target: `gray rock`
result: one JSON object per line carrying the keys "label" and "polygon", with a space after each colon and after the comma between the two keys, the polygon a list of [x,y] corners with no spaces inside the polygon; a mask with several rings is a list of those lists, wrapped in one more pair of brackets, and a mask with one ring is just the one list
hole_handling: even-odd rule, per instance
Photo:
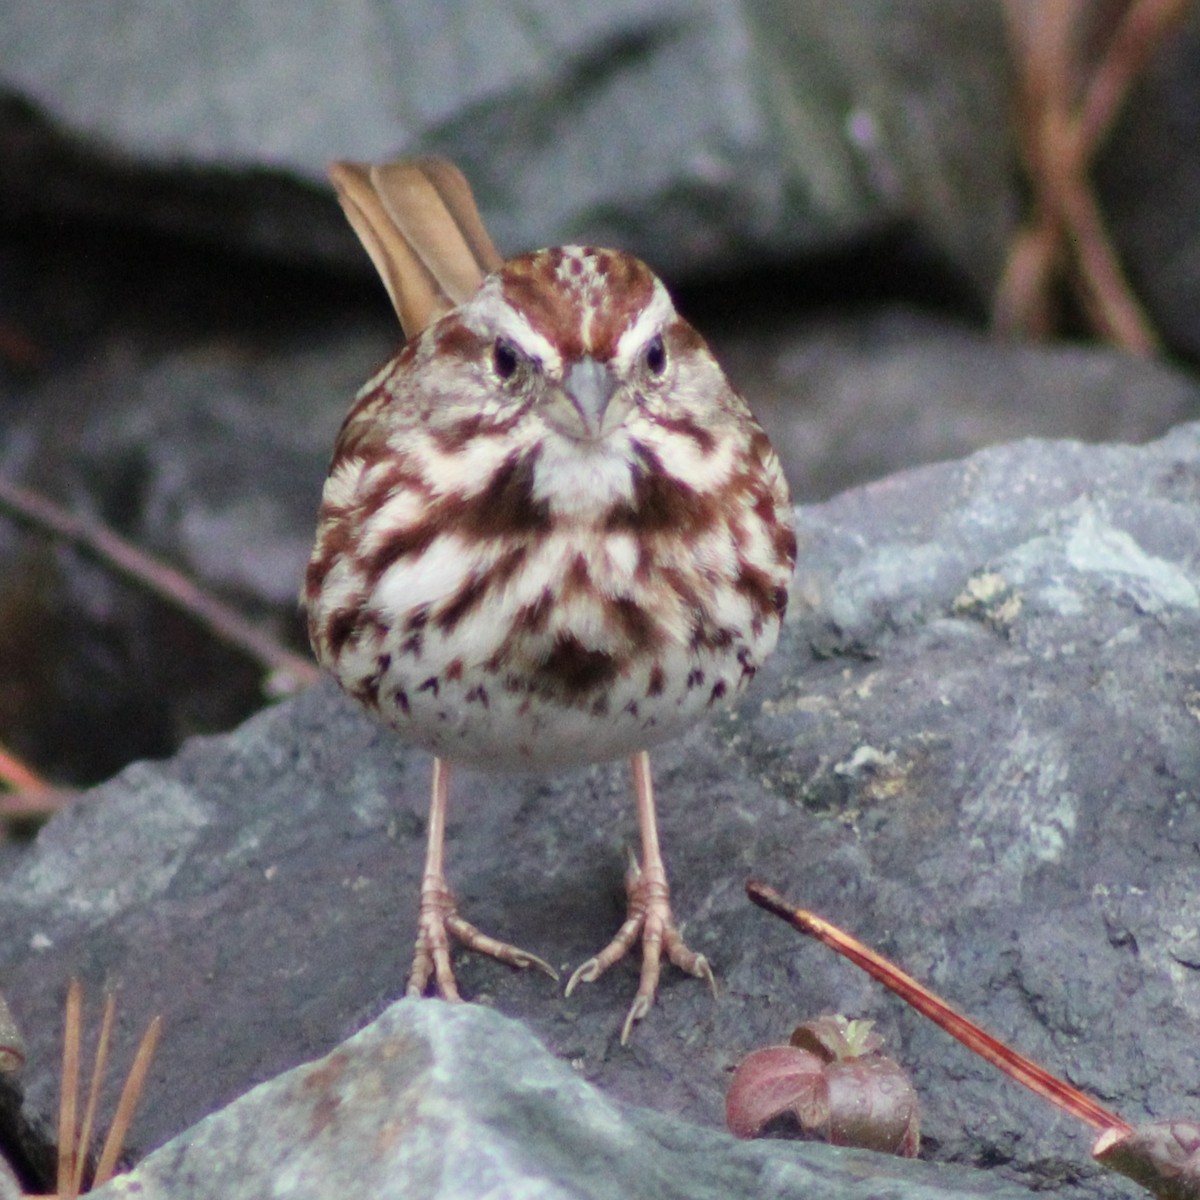
{"label": "gray rock", "polygon": [[1200,417],[1200,387],[1194,377],[1161,362],[1142,360],[1106,347],[1065,344],[1045,346],[1000,342],[971,327],[894,305],[865,313],[798,320],[795,316],[733,331],[716,328],[714,344],[724,366],[741,388],[781,454],[796,500],[819,500],[911,465],[962,457],[978,449],[1023,436],[1079,438],[1086,441],[1141,442],[1160,436],[1175,424]]}
{"label": "gray rock", "polygon": [[[259,344],[253,349],[213,341],[172,354],[155,354],[133,340],[110,342],[90,362],[31,386],[26,417],[11,422],[0,439],[0,472],[37,488],[74,512],[99,519],[125,538],[185,572],[282,639],[306,649],[297,602],[330,448],[351,396],[391,351],[396,340],[365,322],[353,332],[337,330],[283,347]],[[10,726],[29,730],[21,749],[60,779],[91,780],[115,772],[131,758],[168,755],[189,734],[234,726],[262,703],[262,674],[254,664],[202,632],[195,623],[89,556],[0,523],[0,605],[8,614],[0,629],[0,659],[16,696]]]}
{"label": "gray rock", "polygon": [[[36,0],[9,0],[0,52],[0,87],[32,105],[73,142],[63,148],[23,112],[9,117],[0,193],[19,209],[88,212],[263,248],[283,257],[363,262],[332,203],[313,203],[329,159],[437,151],[458,160],[472,180],[498,245],[512,252],[576,237],[627,245],[670,273],[765,262],[851,243],[885,227],[914,229],[927,250],[986,295],[997,278],[1015,206],[1004,121],[1010,96],[1000,16],[992,7],[933,0],[912,4],[754,6],[734,0],[624,0],[620,3],[420,4],[359,0],[332,9],[316,0],[294,4],[285,20],[248,0],[169,10],[149,0],[96,0],[64,20]],[[205,170],[225,175],[218,188]]]}
{"label": "gray rock", "polygon": [[[26,384],[0,412],[0,472],[38,487],[75,511],[99,517],[135,543],[161,556],[300,647],[305,643],[295,604],[331,443],[355,390],[394,349],[398,332],[380,288],[378,312],[331,313],[337,293],[311,297],[320,312],[296,323],[294,309],[283,315],[285,335],[273,334],[267,314],[240,311],[229,332],[180,339],[183,347],[160,349],[164,328],[142,322],[119,336],[100,336],[84,362]],[[696,317],[777,442],[797,499],[814,500],[921,461],[957,457],[984,445],[1028,434],[1136,442],[1160,435],[1174,423],[1200,414],[1200,385],[1180,371],[1099,348],[1003,345],[957,323],[892,306],[860,315],[806,320],[778,310],[769,322],[740,321],[702,310]],[[0,669],[9,691],[0,690],[0,722],[26,755],[57,778],[88,782],[113,774],[133,757],[165,757],[189,734],[232,727],[262,702],[261,674],[151,596],[88,558],[0,523]],[[212,282],[205,273],[194,286],[201,310]],[[104,307],[105,288],[92,286],[90,305]]]}
{"label": "gray rock", "polygon": [[[690,943],[715,963],[721,995],[668,971],[657,1005],[624,1050],[616,1039],[636,978],[631,962],[565,1000],[551,982],[466,954],[456,968],[465,994],[518,1018],[608,1095],[711,1127],[720,1125],[729,1068],[751,1048],[785,1039],[794,1023],[828,1009],[875,1019],[919,1088],[927,1153],[938,1160],[978,1165],[1073,1200],[1128,1194],[1089,1162],[1090,1135],[962,1050],[848,966],[747,904],[743,881],[757,875],[891,956],[962,1009],[1131,1120],[1183,1115],[1200,1069],[1200,958],[1195,880],[1200,788],[1200,426],[1189,425],[1144,448],[1028,441],[889,478],[797,512],[802,559],[781,648],[738,712],[655,753],[664,846]],[[31,853],[0,881],[0,979],[28,1045],[26,1114],[45,1139],[53,1129],[61,1005],[68,976],[122,992],[115,1065],[123,1070],[145,1020],[162,1011],[167,1030],[132,1137],[136,1154],[157,1147],[261,1081],[328,1051],[380,1013],[404,989],[421,858],[429,765],[325,685],[257,716],[232,735],[193,741],[170,763],[134,766],[45,827]],[[548,777],[455,775],[447,866],[467,916],[564,967],[580,963],[609,937],[622,917],[623,842],[633,837],[632,798],[619,765]]]}
{"label": "gray rock", "polygon": [[757,1200],[764,1195],[798,1200],[817,1194],[835,1200],[863,1200],[884,1196],[907,1200],[976,1197],[1016,1200],[1031,1195],[985,1174],[866,1153],[775,1142],[738,1143],[728,1135],[613,1102],[548,1053],[521,1025],[478,1006],[457,1007],[403,1000],[324,1058],[261,1085],[158,1150],[127,1175],[94,1193],[97,1199],[136,1196],[144,1200],[216,1200],[284,1194],[300,1200],[360,1194],[379,1198],[420,1196],[435,1200],[474,1200],[483,1196],[529,1200],[671,1200]]}
{"label": "gray rock", "polygon": [[15,1173],[2,1154],[0,1154],[0,1200],[22,1200],[24,1192]]}
{"label": "gray rock", "polygon": [[4,1153],[0,1153],[0,1200],[22,1200],[25,1193],[17,1174]]}

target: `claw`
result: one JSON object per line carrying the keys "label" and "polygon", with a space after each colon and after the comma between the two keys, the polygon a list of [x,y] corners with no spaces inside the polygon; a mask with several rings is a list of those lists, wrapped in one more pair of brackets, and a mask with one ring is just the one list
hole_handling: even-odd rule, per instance
{"label": "claw", "polygon": [[432,978],[434,993],[449,1001],[460,1001],[449,953],[451,939],[470,949],[497,959],[513,967],[521,969],[536,968],[557,981],[559,976],[552,966],[540,957],[484,933],[458,914],[454,899],[442,880],[427,876],[423,882],[413,963],[406,990],[408,996],[424,996]]}
{"label": "claw", "polygon": [[603,972],[626,956],[640,936],[642,944],[642,962],[638,989],[622,1027],[621,1044],[627,1045],[634,1025],[649,1013],[655,999],[664,953],[667,960],[689,974],[706,980],[716,996],[715,978],[705,956],[688,949],[673,919],[665,873],[651,865],[645,872],[633,861],[626,878],[628,901],[627,917],[614,937],[600,953],[582,963],[572,974],[564,992],[569,997],[577,984],[594,982]]}
{"label": "claw", "polygon": [[420,891],[417,934],[413,962],[406,988],[407,996],[423,996],[432,981],[433,993],[449,1001],[460,1001],[450,957],[451,938],[465,947],[490,956],[518,969],[536,968],[557,981],[559,976],[552,966],[540,957],[484,933],[458,914],[456,902],[446,883],[442,857],[450,765],[435,758],[426,864]]}

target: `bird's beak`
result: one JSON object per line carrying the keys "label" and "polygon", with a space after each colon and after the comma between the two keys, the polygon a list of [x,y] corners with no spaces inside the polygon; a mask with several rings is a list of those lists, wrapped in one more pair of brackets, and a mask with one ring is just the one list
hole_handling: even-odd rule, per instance
{"label": "bird's beak", "polygon": [[563,388],[581,424],[581,432],[584,437],[594,439],[600,437],[604,430],[605,416],[619,381],[608,366],[587,355],[571,366],[564,379]]}

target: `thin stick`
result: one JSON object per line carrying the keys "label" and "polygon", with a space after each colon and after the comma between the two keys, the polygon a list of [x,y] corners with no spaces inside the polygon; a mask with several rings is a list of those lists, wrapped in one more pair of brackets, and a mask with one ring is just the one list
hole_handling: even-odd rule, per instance
{"label": "thin stick", "polygon": [[1110,40],[1103,58],[1095,67],[1087,85],[1081,108],[1081,130],[1084,143],[1092,152],[1101,143],[1120,110],[1129,91],[1156,51],[1187,14],[1192,0],[1132,0]]}
{"label": "thin stick", "polygon": [[10,793],[0,793],[0,823],[13,819],[34,820],[44,819],[53,815],[73,800],[78,794],[70,791],[54,789],[22,791]]}
{"label": "thin stick", "polygon": [[72,979],[68,988],[65,1017],[58,1139],[58,1158],[56,1188],[59,1196],[72,1200],[76,1194],[73,1189],[77,1149],[76,1140],[76,1119],[80,1058],[82,1014],[82,987],[78,979]]}
{"label": "thin stick", "polygon": [[1061,0],[1032,7],[1017,0],[1007,0],[1004,6],[1010,45],[1020,73],[1019,143],[1036,202],[1032,219],[1014,242],[993,302],[993,325],[998,331],[1043,336],[1049,331],[1050,297],[1055,277],[1062,275],[1078,296],[1092,328],[1101,337],[1135,354],[1150,355],[1162,347],[1153,325],[1125,275],[1088,178],[1088,168],[1133,85],[1155,51],[1188,11],[1189,0],[1130,0],[1098,63],[1084,65],[1080,46],[1089,7],[1078,0]]}
{"label": "thin stick", "polygon": [[0,477],[0,508],[24,522],[85,549],[121,575],[140,584],[202,624],[216,636],[248,654],[268,670],[289,680],[297,689],[314,683],[320,674],[311,662],[285,649],[275,639],[175,569],[153,558],[97,521],[68,511],[40,493]]}
{"label": "thin stick", "polygon": [[73,1183],[74,1191],[77,1195],[82,1189],[82,1178],[89,1151],[93,1126],[101,1089],[106,1071],[111,1034],[115,1016],[115,995],[109,991],[106,1000],[85,1113],[79,1136]]}
{"label": "thin stick", "polygon": [[141,1096],[145,1080],[162,1028],[162,1016],[156,1016],[149,1024],[140,1043],[117,1105],[116,1111],[92,1183],[92,1188],[98,1188],[111,1179],[124,1144],[124,1140]]}
{"label": "thin stick", "polygon": [[0,782],[19,792],[28,792],[49,791],[52,786],[13,753],[0,744]]}
{"label": "thin stick", "polygon": [[902,997],[906,1002],[977,1054],[986,1059],[1007,1075],[1075,1117],[1097,1129],[1118,1129],[1132,1133],[1132,1127],[1082,1092],[1058,1078],[985,1032],[887,960],[826,921],[792,905],[773,889],[755,881],[746,884],[747,894],[754,903],[788,922],[801,932],[828,945]]}

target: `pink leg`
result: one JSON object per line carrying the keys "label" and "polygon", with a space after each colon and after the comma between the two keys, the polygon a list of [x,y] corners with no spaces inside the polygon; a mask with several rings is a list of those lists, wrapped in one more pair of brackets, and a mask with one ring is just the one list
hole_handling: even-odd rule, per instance
{"label": "pink leg", "polygon": [[432,978],[435,993],[447,1000],[456,1001],[460,999],[450,960],[450,941],[452,937],[468,948],[494,957],[512,966],[522,968],[535,967],[557,980],[557,972],[542,959],[483,933],[458,915],[455,901],[446,881],[444,871],[444,841],[451,765],[440,758],[434,758],[426,859],[420,892],[417,935],[413,962],[406,993],[411,996],[423,995]]}
{"label": "pink leg", "polygon": [[707,980],[715,995],[715,980],[706,958],[688,948],[675,924],[670,906],[669,887],[659,845],[652,783],[648,753],[644,751],[631,756],[631,763],[642,849],[642,865],[632,862],[626,881],[628,904],[626,920],[610,942],[600,953],[583,963],[572,975],[565,989],[568,996],[579,982],[592,982],[628,953],[640,936],[642,944],[642,963],[639,986],[622,1029],[621,1042],[627,1044],[634,1024],[648,1013],[654,1001],[660,973],[662,955],[685,972]]}

